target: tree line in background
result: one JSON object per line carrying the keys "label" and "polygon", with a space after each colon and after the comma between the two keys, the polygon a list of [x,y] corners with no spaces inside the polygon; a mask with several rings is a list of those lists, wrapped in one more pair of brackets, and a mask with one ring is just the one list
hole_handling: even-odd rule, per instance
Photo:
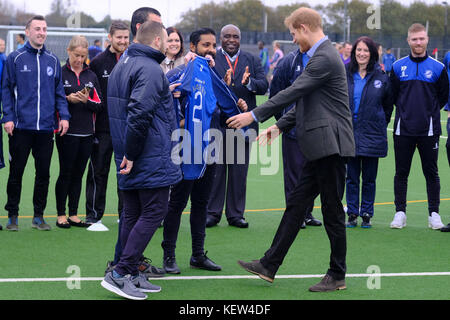
{"label": "tree line in background", "polygon": [[[210,27],[217,30],[229,23],[239,26],[242,31],[255,31],[262,32],[266,19],[268,32],[285,32],[284,18],[299,6],[306,6],[310,7],[307,3],[301,2],[295,4],[272,7],[265,6],[261,0],[241,0],[233,2],[226,0],[219,3],[210,2],[202,5],[198,8],[189,10],[181,15],[181,20],[176,26],[186,34],[200,27]],[[374,2],[360,0],[348,1],[347,13],[351,21],[350,34],[365,34],[371,36],[382,34],[399,35],[405,35],[407,26],[415,22],[425,23],[429,22],[429,36],[444,35],[445,6],[437,2],[429,5],[418,1],[406,6],[399,1],[391,0],[380,0],[381,20],[381,29],[367,29],[367,20],[371,14],[366,11]],[[344,1],[340,0],[326,5],[318,5],[313,8],[323,16],[325,33],[342,33],[344,26]],[[36,13],[26,12],[22,9],[17,8],[8,0],[0,0],[0,25],[24,25],[28,19]],[[71,0],[54,0],[51,6],[51,13],[45,16],[50,27],[65,27],[67,18],[71,15]],[[108,14],[102,21],[98,22],[91,16],[81,12],[81,26],[85,28],[103,28],[108,29],[112,19]]]}

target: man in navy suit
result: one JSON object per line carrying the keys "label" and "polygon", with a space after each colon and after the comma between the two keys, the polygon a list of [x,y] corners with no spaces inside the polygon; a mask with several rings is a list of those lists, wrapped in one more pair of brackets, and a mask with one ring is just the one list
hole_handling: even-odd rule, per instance
{"label": "man in navy suit", "polygon": [[[236,143],[234,130],[227,128],[224,116],[220,116],[220,128],[223,134],[223,164],[217,164],[215,177],[212,192],[208,206],[207,227],[212,227],[220,221],[226,198],[226,205],[225,212],[229,225],[241,228],[247,228],[249,223],[244,220],[246,193],[246,184],[251,145],[258,132],[258,124],[254,123],[249,126],[255,134],[248,134],[244,142],[238,138]],[[262,95],[267,92],[268,84],[260,59],[247,52],[240,50],[241,33],[238,27],[231,25],[227,25],[222,28],[220,36],[222,49],[217,50],[215,62],[216,70],[236,96],[246,101],[250,111],[256,107],[256,95]],[[230,156],[230,152],[235,155]]]}

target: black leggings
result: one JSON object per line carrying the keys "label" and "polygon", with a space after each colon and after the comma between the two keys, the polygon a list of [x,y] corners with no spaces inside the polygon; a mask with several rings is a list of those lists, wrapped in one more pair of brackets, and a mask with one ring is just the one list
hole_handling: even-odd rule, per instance
{"label": "black leggings", "polygon": [[92,150],[93,140],[93,136],[82,137],[67,135],[62,136],[56,135],[56,144],[59,156],[60,171],[55,188],[57,212],[58,216],[62,216],[65,215],[67,198],[68,198],[69,216],[73,216],[77,215],[79,201],[82,183],[82,178],[90,155]]}

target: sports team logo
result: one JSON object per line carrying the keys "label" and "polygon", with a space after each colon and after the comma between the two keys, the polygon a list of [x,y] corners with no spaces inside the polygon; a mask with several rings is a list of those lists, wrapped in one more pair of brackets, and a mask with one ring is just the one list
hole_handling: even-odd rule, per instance
{"label": "sports team logo", "polygon": [[374,83],[374,87],[378,89],[382,87],[382,82],[379,80],[375,80]]}
{"label": "sports team logo", "polygon": [[431,70],[427,70],[424,75],[425,75],[426,78],[429,79],[431,78],[433,74]]}
{"label": "sports team logo", "polygon": [[54,72],[53,68],[49,66],[47,68],[47,74],[48,76],[52,76]]}

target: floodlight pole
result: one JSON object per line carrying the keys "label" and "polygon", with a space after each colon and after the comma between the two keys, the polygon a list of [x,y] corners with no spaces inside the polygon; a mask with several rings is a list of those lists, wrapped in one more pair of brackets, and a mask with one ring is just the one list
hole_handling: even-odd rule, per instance
{"label": "floodlight pole", "polygon": [[447,43],[447,34],[448,16],[448,3],[447,1],[443,1],[442,3],[445,7],[445,12],[444,29],[444,34],[443,45],[443,49],[446,49]]}
{"label": "floodlight pole", "polygon": [[347,22],[348,24],[347,14],[348,0],[344,0],[344,26],[343,41],[345,42],[347,39]]}

